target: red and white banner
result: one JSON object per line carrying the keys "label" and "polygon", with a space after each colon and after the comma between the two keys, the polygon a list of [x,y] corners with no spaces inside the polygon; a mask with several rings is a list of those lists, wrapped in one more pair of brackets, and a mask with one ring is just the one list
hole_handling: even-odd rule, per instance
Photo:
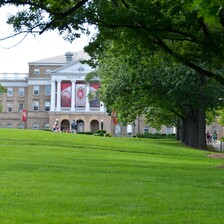
{"label": "red and white banner", "polygon": [[61,85],[61,107],[71,107],[71,82],[62,82]]}
{"label": "red and white banner", "polygon": [[24,108],[22,111],[22,122],[26,122],[27,114],[26,110]]}
{"label": "red and white banner", "polygon": [[76,84],[76,106],[85,106],[86,104],[86,85],[84,84]]}
{"label": "red and white banner", "polygon": [[[100,87],[100,83],[98,82],[94,82],[96,83],[90,83],[90,93],[92,93],[96,92],[99,87]],[[94,99],[93,99],[88,103],[90,103],[90,107],[100,107],[100,102],[97,96],[95,96]]]}

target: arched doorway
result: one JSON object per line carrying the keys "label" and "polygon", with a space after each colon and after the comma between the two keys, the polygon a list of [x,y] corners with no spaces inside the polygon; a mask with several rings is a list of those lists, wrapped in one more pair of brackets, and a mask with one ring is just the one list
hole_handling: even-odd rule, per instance
{"label": "arched doorway", "polygon": [[127,135],[132,135],[133,130],[132,129],[132,125],[128,124],[130,125],[127,125]]}
{"label": "arched doorway", "polygon": [[65,131],[70,130],[70,124],[69,120],[62,120],[61,123],[61,131],[63,132],[67,132]]}
{"label": "arched doorway", "polygon": [[77,122],[77,132],[84,132],[84,121],[80,119],[80,120],[75,121]]}
{"label": "arched doorway", "polygon": [[99,122],[96,120],[92,120],[90,123],[90,128],[91,132],[95,132],[99,130]]}

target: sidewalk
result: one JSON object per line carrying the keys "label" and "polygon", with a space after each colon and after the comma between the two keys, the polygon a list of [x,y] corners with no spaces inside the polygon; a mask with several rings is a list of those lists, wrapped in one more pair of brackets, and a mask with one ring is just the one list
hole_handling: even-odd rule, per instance
{"label": "sidewalk", "polygon": [[[206,144],[212,146],[217,150],[221,150],[220,151],[224,150],[224,143],[217,140],[217,142],[215,143],[213,142],[211,143]],[[222,148],[221,146],[222,143]]]}

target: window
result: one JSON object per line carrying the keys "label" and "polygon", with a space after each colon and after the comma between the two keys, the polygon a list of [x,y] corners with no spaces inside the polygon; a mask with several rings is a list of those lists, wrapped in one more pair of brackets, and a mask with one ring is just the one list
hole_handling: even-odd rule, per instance
{"label": "window", "polygon": [[35,111],[39,111],[39,102],[38,101],[34,101],[33,104],[33,110]]}
{"label": "window", "polygon": [[166,127],[166,134],[172,134],[172,128],[170,127]]}
{"label": "window", "polygon": [[19,97],[24,97],[25,93],[25,89],[22,87],[20,88],[19,89]]}
{"label": "window", "polygon": [[34,93],[32,94],[36,95],[39,95],[39,86],[34,86]]}
{"label": "window", "polygon": [[132,135],[132,125],[128,124],[130,125],[127,125],[127,133],[128,135]]}
{"label": "window", "polygon": [[50,111],[50,102],[45,102],[45,111]]}
{"label": "window", "polygon": [[45,95],[50,95],[51,93],[51,86],[45,86]]}
{"label": "window", "polygon": [[149,127],[145,127],[144,129],[144,133],[149,133]]}
{"label": "window", "polygon": [[52,70],[50,69],[46,69],[46,75],[50,75],[50,74]]}
{"label": "window", "polygon": [[40,69],[34,69],[34,73],[35,75],[39,75],[40,73]]}
{"label": "window", "polygon": [[12,112],[13,108],[13,104],[11,103],[7,103],[7,112]]}
{"label": "window", "polygon": [[6,124],[6,128],[12,128],[13,126],[11,122]]}
{"label": "window", "polygon": [[50,128],[49,124],[47,122],[44,126],[45,131],[46,130]]}
{"label": "window", "polygon": [[33,123],[32,128],[34,130],[38,130],[39,128],[39,127],[38,123]]}
{"label": "window", "polygon": [[13,88],[12,87],[8,87],[7,90],[7,96],[12,97],[13,95]]}
{"label": "window", "polygon": [[23,103],[19,103],[19,112],[23,112],[22,111],[24,108],[24,104]]}

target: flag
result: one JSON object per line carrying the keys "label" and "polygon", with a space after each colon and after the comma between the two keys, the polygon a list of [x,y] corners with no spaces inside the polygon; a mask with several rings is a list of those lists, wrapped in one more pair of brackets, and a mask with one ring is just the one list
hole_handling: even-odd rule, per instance
{"label": "flag", "polygon": [[22,112],[22,122],[26,122],[26,120],[27,114],[25,109],[23,109]]}
{"label": "flag", "polygon": [[117,119],[117,115],[116,115],[115,111],[112,111],[112,117],[114,125],[117,125],[119,123]]}

